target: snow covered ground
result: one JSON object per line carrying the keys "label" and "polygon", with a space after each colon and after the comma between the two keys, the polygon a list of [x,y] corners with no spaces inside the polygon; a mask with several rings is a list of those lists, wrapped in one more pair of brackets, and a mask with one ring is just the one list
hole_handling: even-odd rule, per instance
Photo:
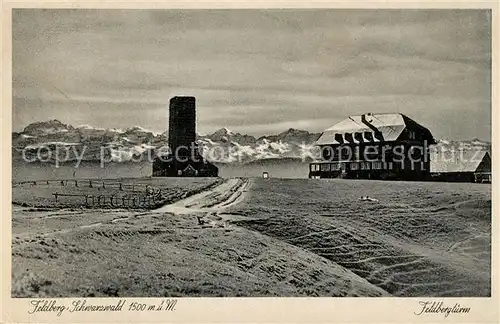
{"label": "snow covered ground", "polygon": [[[14,206],[12,225],[13,297],[42,296],[377,296],[489,296],[491,289],[490,277],[491,237],[491,186],[474,184],[291,179],[228,179],[188,197],[178,196],[177,200],[158,209],[150,211],[78,209],[46,209]],[[361,201],[360,196],[374,197],[374,201]],[[167,178],[155,181],[171,181]]]}

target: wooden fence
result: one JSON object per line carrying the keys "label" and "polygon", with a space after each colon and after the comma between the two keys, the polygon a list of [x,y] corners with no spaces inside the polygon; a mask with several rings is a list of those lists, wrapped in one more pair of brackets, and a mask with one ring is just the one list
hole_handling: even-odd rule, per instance
{"label": "wooden fence", "polygon": [[120,197],[116,195],[96,195],[74,194],[69,194],[54,192],[53,195],[56,203],[61,203],[61,198],[68,197],[81,197],[82,206],[86,206],[88,208],[109,207],[116,208],[151,208],[157,206],[162,201],[161,190],[157,190],[154,194],[142,195],[127,195]]}
{"label": "wooden fence", "polygon": [[110,189],[116,189],[120,191],[143,192],[148,191],[152,186],[148,184],[127,184],[120,182],[113,182],[95,179],[77,179],[75,180],[41,180],[31,181],[13,182],[12,186],[27,185],[36,186],[51,185],[55,185],[67,187],[73,186],[74,187],[82,187]]}

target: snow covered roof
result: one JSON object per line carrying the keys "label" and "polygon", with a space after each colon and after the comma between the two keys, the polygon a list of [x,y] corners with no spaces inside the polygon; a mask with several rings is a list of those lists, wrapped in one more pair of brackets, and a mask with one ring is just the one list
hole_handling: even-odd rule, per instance
{"label": "snow covered roof", "polygon": [[[430,134],[428,130],[406,116],[399,113],[389,113],[385,114],[368,114],[351,116],[329,128],[324,131],[317,141],[315,145],[322,145],[341,144],[344,142],[351,142],[356,144],[362,142],[387,142],[396,141],[408,125],[410,123],[424,129]],[[377,137],[377,131],[379,134]]]}
{"label": "snow covered roof", "polygon": [[430,159],[430,171],[434,173],[459,172],[475,172],[483,161],[490,163],[489,168],[491,168],[491,161],[488,152],[475,150],[466,150],[458,151],[451,152],[431,152]]}

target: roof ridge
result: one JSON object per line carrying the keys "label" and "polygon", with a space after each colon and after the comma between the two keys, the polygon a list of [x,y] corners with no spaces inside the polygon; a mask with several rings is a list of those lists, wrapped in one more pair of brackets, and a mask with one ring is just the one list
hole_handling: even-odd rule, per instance
{"label": "roof ridge", "polygon": [[351,117],[361,117],[363,115],[367,115],[369,114],[373,116],[374,115],[398,115],[405,116],[405,115],[399,112],[384,112],[382,113],[365,113],[353,115],[348,116]]}

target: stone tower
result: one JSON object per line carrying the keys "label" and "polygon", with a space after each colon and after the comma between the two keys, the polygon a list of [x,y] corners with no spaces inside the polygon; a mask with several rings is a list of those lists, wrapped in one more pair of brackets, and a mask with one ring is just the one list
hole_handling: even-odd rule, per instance
{"label": "stone tower", "polygon": [[176,96],[176,97],[171,98],[169,108],[169,146],[172,153],[181,156],[185,156],[190,153],[192,144],[193,146],[196,141],[196,102],[195,97],[190,97],[186,96],[180,97]]}
{"label": "stone tower", "polygon": [[168,143],[170,150],[170,154],[162,156],[157,156],[153,162],[152,175],[158,177],[218,177],[218,168],[214,165],[203,158],[198,150],[196,139],[196,102],[195,97],[181,96],[171,97],[169,108],[169,138]]}

